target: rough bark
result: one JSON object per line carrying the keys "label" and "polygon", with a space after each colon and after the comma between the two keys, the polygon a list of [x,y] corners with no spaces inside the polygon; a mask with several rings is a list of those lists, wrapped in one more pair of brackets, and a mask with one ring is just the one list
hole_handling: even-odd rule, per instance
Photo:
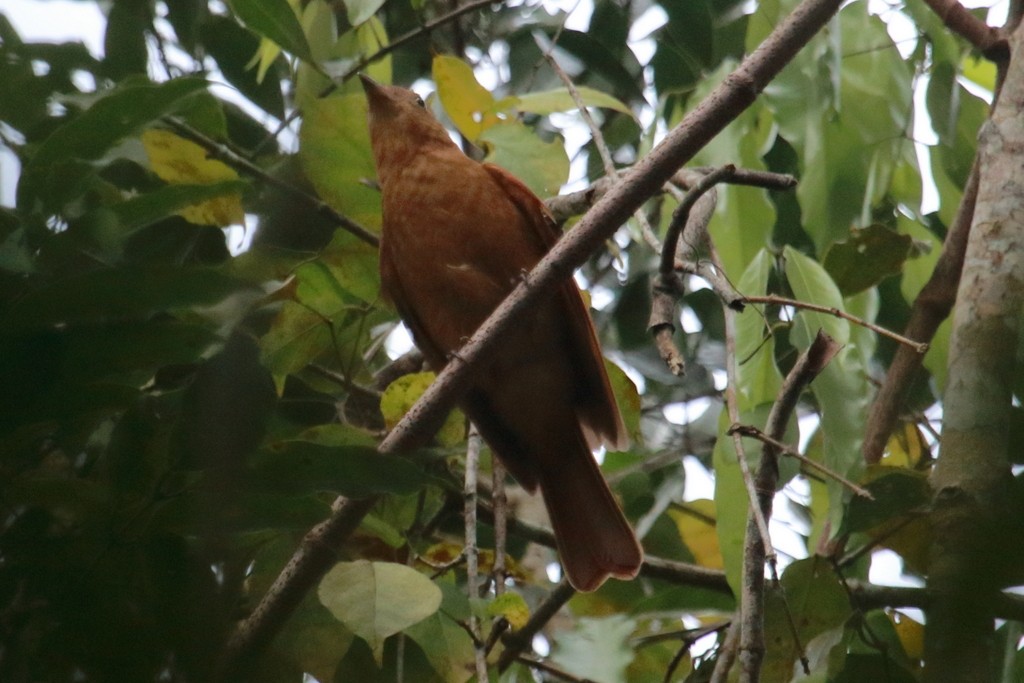
{"label": "rough bark", "polygon": [[944,423],[940,456],[934,472],[933,529],[929,584],[936,597],[927,614],[925,681],[992,681],[994,605],[1004,570],[1001,564],[1008,548],[1019,541],[1006,534],[1010,475],[1007,451],[1014,377],[1017,373],[1024,284],[1024,119],[1024,31],[1017,29],[1011,39],[1011,60],[999,101],[979,137],[980,178],[979,191],[954,313],[954,327],[949,354],[949,372],[944,402]]}

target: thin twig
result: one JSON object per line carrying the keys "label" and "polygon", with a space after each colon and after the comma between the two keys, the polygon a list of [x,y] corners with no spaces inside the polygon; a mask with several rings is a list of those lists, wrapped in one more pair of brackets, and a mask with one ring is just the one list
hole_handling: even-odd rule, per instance
{"label": "thin twig", "polygon": [[[541,43],[538,35],[534,35],[535,42],[554,72],[558,75],[567,89],[580,114],[591,133],[593,141],[601,159],[606,176],[615,181],[619,179],[619,173],[599,127],[594,120],[571,78],[558,64],[551,53],[550,47],[547,51]],[[639,226],[643,237],[656,252],[662,246],[641,208],[634,212],[634,218]]]}
{"label": "thin twig", "polygon": [[919,354],[927,353],[930,344],[923,342],[919,342],[853,315],[834,307],[829,307],[771,294],[754,296],[743,296],[744,303],[787,306],[835,316],[866,328],[880,335],[888,337],[911,348]]}
{"label": "thin twig", "polygon": [[494,532],[494,554],[493,575],[495,595],[499,596],[504,593],[507,574],[506,558],[507,536],[507,522],[508,502],[506,493],[505,482],[506,471],[504,465],[492,453],[492,499],[494,514],[493,524]]}
{"label": "thin twig", "polygon": [[[767,558],[763,553],[764,543],[755,536],[761,533],[754,510],[759,508],[764,519],[770,519],[778,475],[778,449],[768,441],[763,444],[761,461],[756,474],[757,497],[753,499],[747,526],[747,536],[744,546],[744,573],[741,609],[742,631],[739,652],[741,666],[740,681],[753,683],[760,680],[762,663],[765,651],[764,634],[764,565]],[[842,347],[821,330],[806,351],[801,354],[783,382],[767,418],[765,431],[772,441],[777,441],[783,436],[795,410],[798,400],[804,389],[825,367]],[[807,672],[809,668],[797,630],[787,603],[785,607],[791,633]],[[774,584],[778,585],[777,567],[769,559]]]}
{"label": "thin twig", "polygon": [[[465,547],[463,553],[466,559],[467,591],[470,602],[479,598],[478,578],[477,511],[478,504],[477,485],[481,447],[481,438],[475,427],[471,425],[467,440],[466,461],[464,483],[464,509]],[[488,679],[487,673],[486,654],[482,646],[482,639],[479,618],[472,612],[468,624],[473,636],[477,681],[484,681]]]}
{"label": "thin twig", "polygon": [[737,432],[743,436],[753,438],[770,445],[780,453],[794,458],[808,467],[817,471],[827,478],[831,478],[847,488],[855,494],[870,500],[875,499],[870,492],[822,464],[815,461],[802,454],[791,446],[768,435],[753,425],[733,424],[726,433],[731,434]]}
{"label": "thin twig", "polygon": [[578,677],[541,660],[521,655],[515,660],[529,667],[550,675],[560,680],[567,681],[570,683],[596,683],[590,679]]}
{"label": "thin twig", "polygon": [[[737,167],[729,179],[724,181],[727,184],[755,187],[779,191],[790,190],[798,185],[798,180],[792,175]],[[672,176],[671,182],[685,189],[689,189],[704,176],[714,171],[717,167],[688,167],[678,172]]]}

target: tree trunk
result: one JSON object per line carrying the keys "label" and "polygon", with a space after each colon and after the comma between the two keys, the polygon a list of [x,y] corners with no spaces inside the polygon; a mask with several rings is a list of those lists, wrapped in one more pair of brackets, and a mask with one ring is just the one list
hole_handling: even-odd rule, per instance
{"label": "tree trunk", "polygon": [[993,603],[1004,575],[1001,563],[1016,540],[1006,533],[1010,476],[1007,452],[1013,381],[1019,369],[1017,361],[1024,296],[1024,119],[1024,33],[1018,28],[1011,38],[1012,57],[998,103],[979,136],[981,171],[979,193],[956,304],[945,398],[941,453],[934,472],[933,531],[929,585],[937,594],[927,613],[925,682],[993,680]]}

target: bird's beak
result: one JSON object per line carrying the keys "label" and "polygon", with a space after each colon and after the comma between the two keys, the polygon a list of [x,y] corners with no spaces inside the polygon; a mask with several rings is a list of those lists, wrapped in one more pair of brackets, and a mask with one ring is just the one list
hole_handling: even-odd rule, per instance
{"label": "bird's beak", "polygon": [[381,86],[375,81],[364,73],[358,73],[364,90],[368,96],[375,93],[379,93]]}

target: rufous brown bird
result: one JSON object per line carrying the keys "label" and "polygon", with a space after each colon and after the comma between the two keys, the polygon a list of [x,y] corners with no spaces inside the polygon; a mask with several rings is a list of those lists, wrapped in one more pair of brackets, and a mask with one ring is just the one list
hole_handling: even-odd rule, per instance
{"label": "rufous brown bird", "polygon": [[[501,168],[466,157],[414,91],[379,84],[362,75],[369,103],[369,128],[383,203],[383,226],[380,249],[381,284],[432,367],[439,370],[554,244],[560,233],[545,206],[524,184]],[[574,281],[566,280],[502,340],[496,358],[474,375],[472,387],[458,403],[517,481],[530,492],[540,489],[551,520],[564,570],[573,587],[592,592],[610,576],[627,579],[636,576],[642,561],[641,548],[595,462],[591,449],[604,444],[613,449],[624,449],[628,438],[607,377],[592,321]]]}

